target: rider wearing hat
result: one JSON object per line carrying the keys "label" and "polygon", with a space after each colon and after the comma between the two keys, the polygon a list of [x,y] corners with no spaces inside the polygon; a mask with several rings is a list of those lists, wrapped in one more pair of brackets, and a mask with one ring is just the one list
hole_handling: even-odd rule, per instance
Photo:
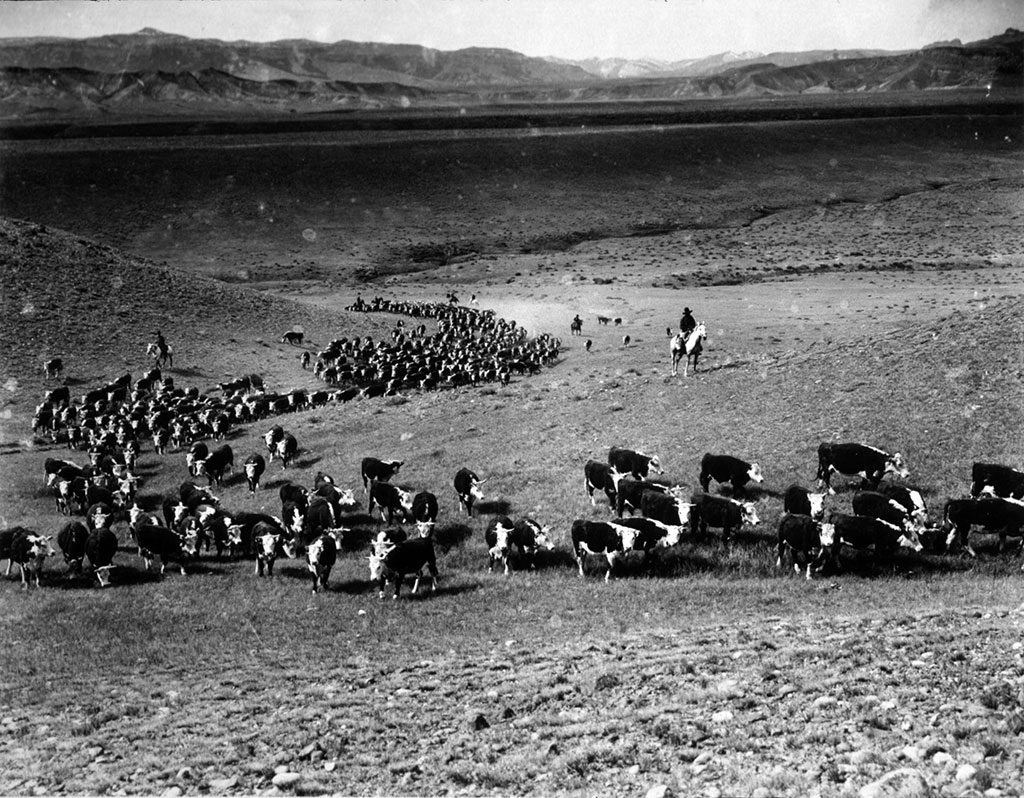
{"label": "rider wearing hat", "polygon": [[685,307],[679,324],[681,332],[684,336],[687,336],[696,328],[697,324],[695,320],[691,314],[691,310],[687,307]]}

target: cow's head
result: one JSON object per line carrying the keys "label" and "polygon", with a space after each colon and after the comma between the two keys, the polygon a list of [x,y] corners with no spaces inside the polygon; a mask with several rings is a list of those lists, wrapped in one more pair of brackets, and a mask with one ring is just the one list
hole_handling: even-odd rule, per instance
{"label": "cow's head", "polygon": [[292,515],[290,519],[288,519],[287,528],[291,533],[297,536],[301,535],[303,531],[304,519],[302,514],[298,507],[291,507]]}
{"label": "cow's head", "polygon": [[903,530],[897,541],[901,547],[908,548],[916,552],[923,551],[923,545],[920,540],[917,530],[914,528],[909,528]]}
{"label": "cow's head", "polygon": [[507,552],[509,547],[509,536],[514,529],[505,526],[500,522],[495,525],[494,531],[496,540],[494,544],[489,551],[489,555],[493,557],[501,556]]}
{"label": "cow's head", "polygon": [[276,442],[280,433],[278,428],[274,428],[265,433],[264,438],[265,445],[269,448],[273,446]]}
{"label": "cow's head", "polygon": [[810,514],[813,519],[820,520],[823,518],[824,510],[824,499],[827,494],[821,493],[809,493],[807,494],[810,506]]}
{"label": "cow's head", "polygon": [[133,527],[137,525],[140,518],[144,515],[145,511],[136,502],[128,509],[129,523]]}
{"label": "cow's head", "polygon": [[348,508],[355,507],[357,503],[352,489],[346,489],[336,492],[336,501],[339,506]]}
{"label": "cow's head", "polygon": [[[682,537],[683,532],[685,528],[685,523],[678,525],[666,525],[666,534],[659,540],[658,545],[661,547],[672,547],[678,545]],[[680,516],[681,520],[686,516]]]}
{"label": "cow's head", "polygon": [[368,558],[369,566],[369,578],[371,582],[380,580],[384,572],[384,555],[375,553],[371,553]]}
{"label": "cow's head", "polygon": [[821,523],[819,526],[819,543],[822,548],[834,546],[835,538],[835,527],[833,523]]}
{"label": "cow's head", "polygon": [[195,515],[200,525],[204,527],[209,525],[217,512],[216,508],[210,505],[202,504],[196,506]]}
{"label": "cow's head", "polygon": [[764,479],[760,466],[756,463],[749,465],[748,474],[749,479],[757,483],[762,483]]}
{"label": "cow's head", "polygon": [[258,463],[248,463],[248,462],[244,464],[244,469],[246,477],[249,481],[253,481],[257,477],[258,471]]}
{"label": "cow's head", "polygon": [[611,466],[609,472],[610,477],[612,481],[613,486],[616,491],[618,490],[619,484],[623,477],[629,475],[629,472],[619,472],[615,466]]}
{"label": "cow's head", "polygon": [[628,552],[634,548],[639,534],[638,530],[628,527],[616,524],[611,524],[621,538],[623,550]]}
{"label": "cow's head", "polygon": [[905,479],[909,477],[909,471],[901,454],[897,452],[886,459],[885,471],[893,473],[901,478]]}
{"label": "cow's head", "polygon": [[[227,543],[231,546],[242,546],[242,527],[239,525],[228,525],[226,528],[226,535]],[[226,519],[224,524],[227,524]]]}
{"label": "cow's head", "polygon": [[173,507],[172,523],[175,525],[179,524],[186,516],[188,509],[186,505],[179,501],[179,503]]}
{"label": "cow's head", "polygon": [[759,524],[760,520],[757,514],[755,505],[751,502],[746,502],[742,504],[742,522],[754,527]]}
{"label": "cow's head", "polygon": [[[404,490],[400,488],[396,488],[396,493],[400,505],[405,512],[411,513],[413,500],[414,496],[412,491]],[[482,496],[478,496],[477,499],[482,498]]]}
{"label": "cow's head", "polygon": [[352,529],[340,526],[339,526],[326,529],[324,532],[332,537],[339,548],[342,545],[345,533],[350,533]]}
{"label": "cow's head", "polygon": [[649,470],[655,473],[660,474],[664,473],[663,469],[661,465],[660,460],[658,456],[650,456],[648,462],[648,466]]}
{"label": "cow's head", "polygon": [[421,538],[431,538],[433,534],[433,530],[436,522],[430,521],[416,521],[417,533]]}
{"label": "cow's head", "polygon": [[103,588],[110,585],[110,572],[115,566],[111,565],[107,565],[96,568],[94,572],[98,580],[100,588]]}
{"label": "cow's head", "polygon": [[551,531],[550,526],[540,526],[532,521],[527,521],[534,530],[534,543],[537,548],[552,551],[555,545],[551,537]]}
{"label": "cow's head", "polygon": [[387,530],[382,530],[372,542],[373,553],[377,556],[382,558],[394,548],[396,544],[389,536]]}
{"label": "cow's head", "polygon": [[90,517],[94,529],[96,530],[107,529],[111,515],[111,514],[105,511],[101,508],[97,508]]}

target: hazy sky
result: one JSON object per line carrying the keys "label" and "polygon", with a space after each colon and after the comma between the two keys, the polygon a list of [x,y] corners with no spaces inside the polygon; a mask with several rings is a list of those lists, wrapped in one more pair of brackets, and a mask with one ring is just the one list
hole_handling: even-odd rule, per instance
{"label": "hazy sky", "polygon": [[505,47],[531,55],[554,55],[574,58],[619,56],[679,59],[723,52],[853,48],[913,49],[933,41],[954,38],[969,41],[999,33],[1008,27],[1024,28],[1024,0],[107,0],[103,2],[51,0],[44,2],[0,2],[0,37],[52,35],[79,37],[152,28],[197,38],[265,40],[296,38],[414,43],[445,50],[471,46]]}

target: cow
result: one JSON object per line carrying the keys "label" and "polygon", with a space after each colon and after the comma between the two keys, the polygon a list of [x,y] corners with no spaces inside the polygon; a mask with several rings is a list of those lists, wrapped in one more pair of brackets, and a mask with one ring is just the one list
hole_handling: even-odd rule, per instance
{"label": "cow", "polygon": [[588,460],[584,467],[585,479],[585,488],[590,498],[592,506],[596,506],[595,490],[603,490],[612,508],[616,507],[618,487],[621,479],[625,476],[625,472],[621,472],[611,465],[592,460]]}
{"label": "cow", "polygon": [[611,447],[608,456],[608,464],[618,471],[624,474],[631,474],[635,480],[643,480],[647,478],[651,471],[662,475],[663,471],[659,458],[655,456],[649,456],[643,453],[623,448]]}
{"label": "cow", "polygon": [[999,535],[999,552],[1003,551],[1007,537],[1020,537],[1024,532],[1024,503],[1013,499],[991,498],[975,499],[952,499],[946,503],[943,513],[944,526],[948,529],[947,546],[956,542],[972,556],[977,556],[969,542],[969,534],[973,526],[980,526],[985,532]]}
{"label": "cow", "polygon": [[324,499],[330,503],[336,514],[346,511],[351,511],[357,508],[358,504],[355,499],[354,492],[350,489],[340,490],[332,483],[321,483],[314,491],[313,495]]}
{"label": "cow", "polygon": [[928,521],[927,508],[921,492],[916,489],[893,483],[881,482],[876,490],[901,504],[920,526],[926,525]]}
{"label": "cow", "polygon": [[577,562],[580,577],[584,577],[584,560],[586,555],[605,556],[608,566],[605,576],[605,582],[609,581],[616,562],[623,556],[625,551],[632,549],[639,534],[637,530],[626,526],[608,522],[598,522],[578,519],[573,522],[571,529],[571,538],[574,556]]}
{"label": "cow", "polygon": [[108,529],[98,529],[89,534],[85,544],[85,553],[88,559],[101,588],[110,584],[109,572],[113,567],[112,561],[118,549],[118,540],[114,533]]}
{"label": "cow", "polygon": [[254,453],[247,458],[243,467],[248,487],[250,494],[255,495],[260,485],[260,480],[266,468],[266,462],[262,454]]}
{"label": "cow", "polygon": [[76,476],[80,476],[82,472],[81,467],[71,461],[54,458],[46,458],[44,465],[44,484],[47,486],[53,486],[56,482],[62,470],[70,468],[76,471]]}
{"label": "cow", "polygon": [[854,515],[867,516],[886,521],[905,530],[917,527],[907,509],[901,504],[882,493],[873,491],[859,491],[854,494],[851,505]]}
{"label": "cow", "polygon": [[616,508],[617,516],[621,519],[625,510],[628,509],[631,515],[640,510],[642,497],[645,491],[666,492],[669,487],[664,484],[647,480],[624,479],[618,482],[616,493]]}
{"label": "cow", "polygon": [[190,475],[195,476],[199,475],[197,469],[198,463],[206,460],[209,455],[209,449],[206,443],[198,441],[192,444],[186,456],[186,461],[187,469]]}
{"label": "cow", "polygon": [[1019,499],[1024,498],[1024,472],[999,464],[975,462],[972,466],[972,475],[971,496],[976,498],[984,492],[991,493],[997,497]]}
{"label": "cow", "polygon": [[900,452],[890,454],[878,448],[859,443],[832,443],[822,442],[818,448],[818,470],[816,476],[820,484],[826,487],[830,495],[836,493],[831,484],[831,476],[833,472],[848,476],[861,476],[863,485],[875,490],[885,473],[892,473],[904,479],[910,476]]}
{"label": "cow", "polygon": [[634,541],[633,550],[642,551],[646,556],[651,549],[678,545],[686,524],[667,524],[652,518],[638,517],[619,520],[615,523],[621,526],[625,526],[636,530],[638,534]]}
{"label": "cow", "polygon": [[392,460],[382,460],[372,457],[364,457],[361,462],[361,475],[364,486],[364,492],[368,492],[370,482],[388,482],[399,470],[404,461]]}
{"label": "cow", "polygon": [[716,455],[709,453],[705,453],[701,460],[699,483],[703,491],[707,494],[711,479],[719,483],[730,483],[733,489],[734,494],[739,494],[747,483],[752,480],[757,483],[763,482],[763,476],[758,463],[749,463],[739,458],[728,455]]}
{"label": "cow", "polygon": [[285,332],[280,340],[280,343],[287,343],[291,345],[298,345],[303,343],[304,338],[304,334],[302,331],[290,330]]}
{"label": "cow", "polygon": [[436,523],[439,508],[436,496],[432,493],[423,491],[416,494],[413,498],[411,509],[411,518],[418,524]]}
{"label": "cow", "polygon": [[723,529],[723,542],[728,543],[733,531],[740,528],[745,524],[755,526],[760,523],[754,504],[749,502],[742,502],[729,498],[703,493],[696,493],[691,498],[692,505],[689,516],[691,530],[699,531],[701,535],[706,535],[709,526]]}
{"label": "cow", "polygon": [[291,505],[299,509],[302,514],[305,514],[309,504],[309,491],[304,486],[296,485],[292,483],[286,483],[279,488],[279,494],[282,504],[282,516],[285,517],[284,506]]}
{"label": "cow", "polygon": [[785,552],[789,551],[792,557],[794,569],[798,574],[806,565],[806,579],[811,580],[812,570],[822,571],[834,538],[834,525],[820,523],[809,514],[791,512],[787,511],[780,519],[778,529],[778,553],[777,566],[782,568]]}
{"label": "cow", "polygon": [[386,482],[371,481],[370,486],[367,512],[372,515],[375,504],[379,509],[381,520],[385,521],[385,512],[387,516],[387,523],[392,524],[395,516],[400,515],[403,520],[409,520],[412,512],[413,496],[412,492],[390,484]]}
{"label": "cow", "polygon": [[314,478],[313,485],[313,489],[316,490],[325,485],[335,485],[336,481],[332,476],[328,475],[321,471],[318,471]]}
{"label": "cow", "polygon": [[21,535],[35,535],[35,533],[21,526],[16,526],[0,530],[0,561],[7,559],[8,565],[4,576],[9,576],[15,560],[12,554],[14,540]]}
{"label": "cow", "polygon": [[281,459],[283,468],[287,468],[288,464],[296,455],[298,451],[298,445],[294,436],[289,433],[285,433],[283,437],[277,444],[277,456]]}
{"label": "cow", "polygon": [[807,515],[819,521],[824,517],[824,498],[826,494],[820,493],[812,493],[798,484],[793,484],[788,487],[784,495],[784,512],[799,515]]}
{"label": "cow", "polygon": [[300,356],[300,362],[301,366],[304,370],[308,369],[310,361],[311,355],[309,351],[304,351]]}
{"label": "cow", "polygon": [[303,528],[303,541],[308,541],[325,532],[340,536],[343,532],[350,531],[339,526],[336,512],[331,502],[319,496],[312,499],[306,513]]}
{"label": "cow", "polygon": [[285,539],[281,529],[276,525],[260,521],[252,529],[252,539],[255,545],[256,557],[256,563],[255,576],[262,576],[265,570],[268,577],[272,577],[273,566],[280,550],[290,557],[294,557],[294,549]]}
{"label": "cow", "polygon": [[331,571],[337,559],[338,543],[332,535],[325,532],[312,541],[306,549],[307,566],[312,576],[313,585],[312,591],[315,595],[321,587],[326,589]]}
{"label": "cow", "polygon": [[488,570],[492,570],[494,563],[500,560],[503,565],[504,575],[509,575],[509,554],[512,546],[516,546],[521,559],[525,560],[531,570],[536,567],[535,557],[538,550],[553,550],[554,544],[548,536],[551,529],[530,518],[520,519],[514,523],[506,516],[500,516],[490,523],[485,533],[485,540],[489,548]]}
{"label": "cow", "polygon": [[70,572],[81,572],[83,560],[86,552],[86,542],[90,533],[88,528],[79,521],[70,521],[61,528],[57,535],[57,543]]}
{"label": "cow", "polygon": [[891,558],[897,548],[904,547],[920,553],[923,547],[915,530],[905,530],[884,520],[858,515],[832,512],[829,517],[828,522],[834,529],[829,558],[835,568],[839,568],[839,553],[843,545],[859,550],[873,549],[876,558]]}
{"label": "cow", "polygon": [[476,473],[469,469],[464,467],[455,474],[453,484],[460,506],[466,510],[468,516],[472,517],[472,509],[475,502],[483,500],[483,495],[479,487],[485,480],[480,480]]}
{"label": "cow", "polygon": [[272,462],[277,450],[277,444],[284,436],[284,429],[279,425],[275,425],[263,435],[263,439],[269,455],[269,460]]}
{"label": "cow", "polygon": [[233,452],[229,444],[224,444],[215,450],[204,460],[196,461],[196,476],[206,476],[209,485],[213,485],[215,481],[218,486],[222,486],[225,473],[231,471],[233,467]]}
{"label": "cow", "polygon": [[47,378],[52,379],[59,377],[62,374],[64,366],[61,358],[57,357],[44,361],[43,367],[44,373]]}
{"label": "cow", "polygon": [[30,580],[34,578],[36,587],[40,588],[40,576],[46,557],[51,556],[55,553],[50,544],[50,536],[37,535],[20,528],[12,536],[8,555],[12,563],[18,563],[20,571],[22,584],[22,589],[28,590]]}
{"label": "cow", "polygon": [[678,490],[669,493],[648,490],[641,495],[640,507],[643,517],[656,520],[670,526],[681,526],[688,523],[691,507],[690,503],[686,502]]}
{"label": "cow", "polygon": [[421,572],[424,567],[428,568],[431,576],[431,590],[436,592],[438,573],[433,541],[430,537],[419,537],[395,544],[384,553],[375,551],[369,555],[370,581],[379,583],[379,597],[383,600],[385,593],[385,586],[389,578],[394,584],[393,599],[398,600],[402,583],[406,576],[415,572],[416,576],[411,593],[417,593],[421,577]]}
{"label": "cow", "polygon": [[197,556],[198,550],[198,538],[194,535],[180,535],[176,532],[163,526],[145,525],[137,529],[139,553],[145,562],[145,569],[149,570],[153,561],[157,559],[161,561],[160,573],[163,574],[167,564],[171,562],[177,563],[182,575],[186,574],[184,562]]}

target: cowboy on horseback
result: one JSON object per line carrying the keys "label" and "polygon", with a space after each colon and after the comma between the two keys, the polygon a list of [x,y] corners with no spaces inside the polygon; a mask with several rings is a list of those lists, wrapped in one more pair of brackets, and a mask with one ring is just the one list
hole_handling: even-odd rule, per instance
{"label": "cowboy on horseback", "polygon": [[697,323],[691,314],[691,310],[687,307],[684,307],[683,314],[679,323],[680,330],[685,339],[696,328]]}
{"label": "cowboy on horseback", "polygon": [[159,357],[164,360],[166,360],[168,353],[168,346],[166,341],[162,334],[162,332],[158,330],[156,333],[156,345],[159,352]]}

